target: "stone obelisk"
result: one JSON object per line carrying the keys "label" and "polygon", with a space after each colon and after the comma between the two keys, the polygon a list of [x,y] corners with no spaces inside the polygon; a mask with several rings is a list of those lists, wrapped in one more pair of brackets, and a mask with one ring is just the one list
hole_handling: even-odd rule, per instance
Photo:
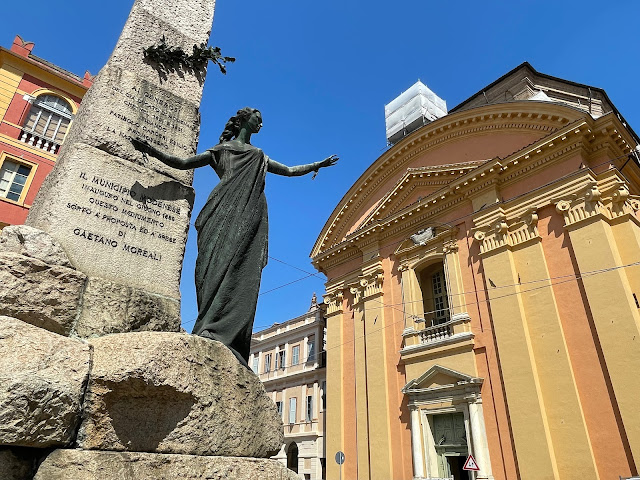
{"label": "stone obelisk", "polygon": [[[96,301],[93,325],[79,325],[81,333],[89,334],[104,326],[104,307],[98,299],[109,298],[112,302],[134,290],[137,297],[160,296],[165,300],[164,306],[174,314],[178,311],[180,274],[194,196],[191,186],[192,172],[173,169],[134,150],[130,142],[131,137],[143,139],[162,150],[180,156],[189,156],[196,152],[199,130],[199,108],[206,71],[188,71],[177,66],[173,72],[144,58],[143,50],[165,40],[167,45],[181,48],[188,56],[193,50],[193,46],[208,42],[214,13],[214,0],[136,0],[122,33],[111,56],[85,97],[69,132],[55,167],[41,188],[27,219],[27,224],[46,232],[62,245],[74,266],[89,277],[86,295]],[[126,331],[128,327],[119,320],[110,319],[112,331]],[[175,320],[168,329],[176,330]]]}

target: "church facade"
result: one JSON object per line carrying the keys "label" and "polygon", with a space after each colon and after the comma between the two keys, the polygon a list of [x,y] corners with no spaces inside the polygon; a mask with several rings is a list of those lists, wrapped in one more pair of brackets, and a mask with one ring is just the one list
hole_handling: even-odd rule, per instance
{"label": "church facade", "polygon": [[[640,220],[640,167],[637,136],[602,90],[542,74],[525,62],[445,114],[399,139],[370,166],[339,202],[320,234],[311,254],[315,267],[327,276],[327,413],[325,437],[328,479],[372,479],[617,479],[637,475],[640,464],[640,347]],[[346,454],[342,472],[332,459],[338,450]],[[478,469],[473,475],[463,468],[471,455]]]}

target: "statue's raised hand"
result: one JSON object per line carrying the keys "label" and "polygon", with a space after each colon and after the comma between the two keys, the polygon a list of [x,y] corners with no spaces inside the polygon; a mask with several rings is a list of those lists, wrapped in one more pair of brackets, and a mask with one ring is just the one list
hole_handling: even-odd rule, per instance
{"label": "statue's raised hand", "polygon": [[327,167],[335,165],[338,162],[339,158],[337,155],[331,155],[319,163],[319,168]]}
{"label": "statue's raised hand", "polygon": [[320,168],[328,167],[334,165],[338,162],[339,158],[339,157],[335,155],[332,155],[319,162],[315,163],[316,168],[314,168],[314,172],[312,178],[313,179],[315,179],[317,175]]}

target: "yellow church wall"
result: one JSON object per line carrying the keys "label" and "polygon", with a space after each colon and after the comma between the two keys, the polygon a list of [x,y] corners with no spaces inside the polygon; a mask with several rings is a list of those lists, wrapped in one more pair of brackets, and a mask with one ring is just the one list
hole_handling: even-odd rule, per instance
{"label": "yellow church wall", "polygon": [[604,358],[627,437],[630,449],[635,465],[640,464],[640,410],[637,402],[640,397],[640,384],[637,374],[640,369],[640,349],[637,344],[640,337],[640,316],[633,300],[633,293],[623,268],[608,270],[615,266],[623,265],[611,228],[606,221],[598,215],[568,227],[570,237],[577,263],[582,273],[604,270],[596,275],[583,275],[582,280],[588,299]]}
{"label": "yellow church wall", "polygon": [[[483,399],[483,409],[486,428],[487,442],[490,450],[493,475],[495,480],[508,480],[518,477],[513,443],[510,434],[510,424],[503,386],[501,370],[495,344],[488,299],[484,291],[483,265],[481,261],[479,244],[466,236],[474,228],[470,215],[459,225],[458,256],[464,303],[471,319],[471,327],[474,334],[474,358],[478,376],[484,379],[481,392]],[[494,204],[499,197],[496,188],[485,188],[471,198],[472,211],[478,210],[483,206]]]}
{"label": "yellow church wall", "polygon": [[491,288],[490,284],[486,285],[491,304],[491,311],[506,394],[515,448],[518,453],[518,466],[521,478],[535,478],[541,480],[547,480],[559,478],[546,412],[541,400],[541,387],[528,326],[514,264],[512,251],[504,247],[483,257],[484,274],[486,279],[501,288]]}
{"label": "yellow church wall", "polygon": [[[344,390],[342,380],[345,376],[343,370],[344,361],[343,354],[343,329],[342,312],[337,312],[327,317],[326,349],[331,353],[327,355],[327,377],[333,380],[326,382],[326,391],[327,410],[331,413],[326,416],[325,437],[327,455],[330,460],[330,454],[344,449],[343,429],[342,425],[344,420],[343,415],[345,408]],[[327,461],[327,475],[335,476],[339,475],[338,466],[333,462]]]}
{"label": "yellow church wall", "polygon": [[538,225],[546,258],[549,277],[554,279],[552,287],[564,334],[573,373],[582,407],[596,465],[601,478],[609,478],[613,475],[632,476],[629,460],[626,453],[629,449],[617,420],[617,407],[611,402],[608,376],[606,376],[599,356],[600,346],[593,334],[593,327],[586,297],[580,281],[572,279],[579,271],[573,255],[570,239],[564,227],[564,219],[557,214],[553,205],[540,209],[540,221]]}
{"label": "yellow church wall", "polygon": [[410,416],[406,397],[401,391],[407,381],[406,376],[401,366],[400,355],[402,332],[404,328],[404,317],[402,309],[397,307],[403,303],[400,281],[401,276],[396,263],[391,260],[391,256],[397,245],[397,240],[379,249],[382,259],[383,275],[386,280],[383,284],[383,295],[381,299],[383,303],[384,337],[386,357],[385,366],[387,386],[386,394],[388,407],[387,420],[389,435],[391,470],[391,478],[409,478],[412,474],[411,438],[410,429]]}
{"label": "yellow church wall", "polygon": [[[593,257],[602,245],[584,247],[586,239],[576,232],[590,225],[590,219],[565,228],[560,202],[576,203],[588,185],[605,182],[606,196],[615,182],[601,178],[584,166],[601,155],[588,153],[596,148],[591,132],[616,119],[571,118],[535,135],[545,138],[537,145],[525,128],[510,132],[497,131],[451,136],[423,150],[417,136],[393,147],[371,166],[373,172],[387,164],[371,182],[358,180],[346,200],[349,211],[336,208],[315,248],[314,262],[328,276],[327,288],[339,290],[344,294],[340,355],[340,416],[327,415],[327,480],[337,480],[338,469],[329,461],[339,448],[348,455],[342,478],[377,480],[413,478],[412,461],[416,454],[411,429],[415,422],[402,387],[437,365],[483,379],[478,385],[494,480],[530,479],[613,478],[635,473],[633,432],[626,431],[628,423],[640,420],[626,402],[611,395],[621,385],[632,385],[632,376],[610,371],[611,345],[603,340],[605,301],[592,303],[592,295],[610,296],[612,288],[587,287],[588,279],[554,282],[549,278],[568,278],[586,271],[586,251]],[[409,167],[459,161],[452,152],[476,152],[478,145],[498,144],[506,138],[516,154],[495,158],[476,170],[466,170],[436,197],[429,184],[409,181],[390,211],[368,217],[380,199],[398,187],[397,181]],[[468,318],[453,321],[448,335],[463,334],[458,340],[430,343],[425,323],[414,320],[425,308],[408,303],[405,294],[421,288],[415,277],[428,262],[445,260],[445,269],[453,314],[468,313]],[[640,226],[618,219],[609,228],[607,244],[620,244],[618,262],[640,261]],[[627,303],[613,319],[631,331],[630,316],[632,295],[640,286],[640,269],[630,269],[617,277],[617,290],[626,281],[626,292],[619,293],[617,303]],[[438,251],[420,250],[429,254],[422,265],[408,237],[422,228],[436,225],[438,234],[449,231],[452,239],[432,241]],[[614,371],[633,345],[629,343],[615,356]],[[444,376],[429,379],[437,386],[447,381]],[[407,241],[405,260],[398,248]],[[496,239],[493,245],[484,238],[493,235]],[[378,278],[370,273],[376,264]],[[606,149],[606,155],[621,154]]]}
{"label": "yellow church wall", "polygon": [[[528,332],[535,369],[539,382],[540,400],[545,413],[559,478],[599,478],[593,459],[593,455],[575,382],[556,303],[551,284],[550,277],[541,243],[538,238],[513,248],[514,269],[518,272],[518,281],[524,284],[520,289],[520,295]],[[521,468],[529,460],[524,455],[519,461]],[[501,348],[501,339],[497,337],[498,347]]]}

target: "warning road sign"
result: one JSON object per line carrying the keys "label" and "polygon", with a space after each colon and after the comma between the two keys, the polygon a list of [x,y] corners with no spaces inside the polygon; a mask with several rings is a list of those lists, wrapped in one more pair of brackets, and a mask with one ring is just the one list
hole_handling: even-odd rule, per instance
{"label": "warning road sign", "polygon": [[474,471],[478,471],[480,470],[473,456],[469,455],[463,467],[463,470]]}

